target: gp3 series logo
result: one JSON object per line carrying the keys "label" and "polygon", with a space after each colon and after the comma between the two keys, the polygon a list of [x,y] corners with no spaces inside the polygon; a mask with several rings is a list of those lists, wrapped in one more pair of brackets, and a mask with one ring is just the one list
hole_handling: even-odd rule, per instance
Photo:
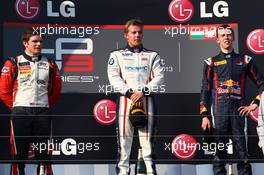
{"label": "gp3 series logo", "polygon": [[16,0],[15,5],[15,9],[18,15],[23,18],[29,20],[34,18],[39,14],[40,8],[40,4],[39,0]]}
{"label": "gp3 series logo", "polygon": [[[94,68],[93,58],[94,57],[90,55],[93,53],[93,41],[89,38],[57,38],[55,42],[55,49],[42,49],[42,53],[45,54],[55,54],[56,56],[56,62],[60,70],[62,70],[62,67],[64,72],[92,72]],[[77,49],[73,47],[72,49],[69,49],[69,47],[65,48],[62,47],[65,45],[71,46],[71,44],[75,44],[84,45],[83,49]]]}
{"label": "gp3 series logo", "polygon": [[251,51],[256,54],[264,54],[264,29],[257,29],[253,31],[248,35],[247,40],[247,46],[249,49]]}
{"label": "gp3 series logo", "polygon": [[[170,4],[168,10],[169,15],[172,20],[176,22],[183,23],[188,21],[193,17],[194,13],[194,7],[191,1],[189,0],[172,0]],[[200,2],[200,17],[203,18],[211,18],[213,17],[213,13],[216,17],[222,18],[220,17],[228,17],[229,15],[228,3],[225,1],[218,1],[214,3],[213,8],[213,12],[211,13],[205,10],[209,7],[206,7],[206,2]]]}

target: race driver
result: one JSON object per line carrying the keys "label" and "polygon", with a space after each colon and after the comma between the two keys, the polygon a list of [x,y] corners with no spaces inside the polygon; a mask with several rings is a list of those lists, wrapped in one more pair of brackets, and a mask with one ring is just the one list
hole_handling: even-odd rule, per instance
{"label": "race driver", "polygon": [[[41,55],[41,51],[43,44],[43,39],[36,30],[31,27],[26,29],[22,37],[22,41],[25,51],[19,56],[8,58],[5,62],[1,72],[0,83],[0,97],[7,107],[8,106],[12,111],[10,125],[11,133],[10,131],[11,154],[14,159],[14,163],[11,168],[11,175],[24,175],[25,160],[27,160],[30,142],[36,145],[43,143],[47,143],[51,133],[51,126],[50,107],[53,106],[60,96],[61,90],[61,79],[59,75],[58,67],[54,61]],[[46,164],[49,159],[48,149],[42,152],[36,149],[35,152],[35,156],[39,165],[38,168],[38,173],[40,168],[40,160],[43,160],[42,168],[47,175],[51,175],[52,174],[50,165]]]}
{"label": "race driver", "polygon": [[[228,136],[232,135],[233,144],[236,152],[237,168],[239,175],[251,175],[252,173],[251,166],[248,161],[246,138],[246,134],[244,131],[246,118],[243,117],[256,108],[259,102],[259,95],[256,98],[252,104],[248,106],[245,106],[245,88],[246,76],[249,76],[255,83],[259,90],[259,94],[263,91],[264,87],[264,81],[263,77],[257,68],[254,62],[254,59],[249,56],[235,53],[233,48],[234,32],[232,28],[228,25],[223,24],[217,28],[216,33],[217,39],[220,49],[220,53],[213,57],[207,59],[204,64],[202,86],[201,94],[200,111],[202,118],[202,122],[201,126],[203,130],[211,129],[211,123],[208,117],[209,115],[209,109],[212,108],[211,113],[213,117],[213,126],[215,130],[215,138],[217,142],[226,144],[228,141]],[[213,164],[213,170],[215,175],[226,175],[226,171],[225,167],[227,156],[226,148],[223,150],[218,149]]]}
{"label": "race driver", "polygon": [[156,52],[145,49],[142,44],[143,32],[143,24],[141,20],[135,19],[130,19],[125,25],[124,32],[124,36],[127,41],[127,47],[111,52],[108,64],[108,76],[110,83],[114,88],[120,94],[117,111],[118,121],[118,144],[119,148],[118,153],[118,160],[116,169],[118,175],[128,175],[130,171],[129,161],[133,139],[134,128],[130,122],[128,115],[131,103],[141,101],[143,102],[145,111],[148,115],[148,122],[146,126],[138,129],[139,139],[142,149],[143,157],[147,170],[147,174],[156,174],[155,166],[152,160],[153,156],[153,139],[152,137],[154,133],[154,108],[155,110],[153,99],[151,95],[156,91],[163,88],[164,74],[160,56]]}

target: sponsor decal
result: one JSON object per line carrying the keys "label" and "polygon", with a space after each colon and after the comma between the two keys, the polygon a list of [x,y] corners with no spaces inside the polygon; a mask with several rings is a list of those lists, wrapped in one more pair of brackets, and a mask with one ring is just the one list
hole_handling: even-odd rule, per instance
{"label": "sponsor decal", "polygon": [[39,14],[40,8],[40,4],[39,0],[16,0],[15,5],[15,9],[18,15],[24,19],[29,20],[34,18]]}
{"label": "sponsor decal", "polygon": [[3,67],[1,71],[3,73],[8,73],[10,69],[9,67]]}
{"label": "sponsor decal", "polygon": [[116,104],[112,100],[106,99],[105,99],[98,101],[95,105],[93,110],[93,114],[96,121],[102,125],[110,125],[114,123],[116,119]]}
{"label": "sponsor decal", "polygon": [[[231,93],[239,95],[241,94],[241,90],[242,89],[238,88],[237,89],[233,87],[229,87],[227,88],[217,88],[217,93],[220,94],[231,94]],[[240,100],[240,97],[236,97],[239,98]]]}
{"label": "sponsor decal", "polygon": [[227,60],[224,60],[220,61],[214,62],[214,65],[217,66],[227,64]]}
{"label": "sponsor decal", "polygon": [[264,29],[255,29],[257,30],[253,30],[247,37],[247,46],[250,51],[256,54],[264,54]]}
{"label": "sponsor decal", "polygon": [[51,1],[47,1],[47,16],[50,17],[60,17],[60,15],[67,18],[70,17],[76,17],[75,12],[75,4],[71,1],[67,1],[69,0],[61,2],[59,9],[59,12],[57,12],[53,11],[53,2]]}
{"label": "sponsor decal", "polygon": [[40,84],[45,85],[46,83],[46,81],[42,80],[37,80],[37,84]]}
{"label": "sponsor decal", "polygon": [[27,65],[23,66],[19,66],[19,70],[31,70],[31,66],[30,65]]}
{"label": "sponsor decal", "polygon": [[214,3],[213,8],[213,13],[207,12],[206,9],[206,2],[200,2],[200,17],[203,18],[213,18],[213,14],[216,17],[220,18],[224,17],[228,17],[229,15],[229,10],[228,3],[225,1],[218,1]]}
{"label": "sponsor decal", "polygon": [[176,22],[183,23],[188,21],[193,17],[194,13],[194,7],[190,0],[174,0],[169,4],[168,11],[169,15],[172,20]]}
{"label": "sponsor decal", "polygon": [[231,79],[228,80],[223,82],[220,82],[220,86],[234,87],[235,86],[239,87],[239,82],[236,82]]}
{"label": "sponsor decal", "polygon": [[205,113],[203,112],[207,112],[207,110],[204,104],[201,103],[200,106],[200,114]]}
{"label": "sponsor decal", "polygon": [[48,70],[49,68],[49,67],[48,63],[38,63],[38,68],[41,69]]}
{"label": "sponsor decal", "polygon": [[173,155],[180,159],[181,160],[189,160],[194,157],[195,154],[197,149],[197,144],[198,144],[194,137],[190,136],[192,135],[185,134],[181,134],[181,135],[176,136],[172,142],[172,151]]}
{"label": "sponsor decal", "polygon": [[131,71],[147,71],[148,69],[148,67],[146,66],[133,66],[135,67],[131,66],[125,66],[125,70],[133,72]]}
{"label": "sponsor decal", "polygon": [[127,57],[133,56],[133,53],[122,53],[122,56]]}
{"label": "sponsor decal", "polygon": [[32,71],[30,70],[21,70],[20,69],[19,74],[32,74]]}
{"label": "sponsor decal", "polygon": [[19,66],[23,66],[30,65],[30,62],[19,62]]}
{"label": "sponsor decal", "polygon": [[20,82],[21,86],[26,86],[27,85],[26,81],[27,83],[31,78],[31,74],[26,74],[28,75],[22,75],[20,78]]}
{"label": "sponsor decal", "polygon": [[114,60],[113,58],[110,58],[108,63],[109,65],[113,65],[115,61]]}

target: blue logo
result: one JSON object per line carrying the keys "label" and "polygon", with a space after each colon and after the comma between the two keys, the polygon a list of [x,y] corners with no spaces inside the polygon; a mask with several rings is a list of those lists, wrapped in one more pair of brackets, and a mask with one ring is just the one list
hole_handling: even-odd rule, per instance
{"label": "blue logo", "polygon": [[125,70],[133,72],[131,71],[147,71],[148,69],[148,67],[146,66],[138,66],[134,67],[130,66],[125,66]]}

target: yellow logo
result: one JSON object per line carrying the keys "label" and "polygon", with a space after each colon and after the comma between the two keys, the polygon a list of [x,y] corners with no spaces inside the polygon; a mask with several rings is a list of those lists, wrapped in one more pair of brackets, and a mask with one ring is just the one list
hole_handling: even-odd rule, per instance
{"label": "yellow logo", "polygon": [[223,61],[214,62],[214,65],[217,66],[227,64],[227,61],[225,60],[221,60]]}
{"label": "yellow logo", "polygon": [[31,74],[31,70],[22,70],[18,72],[21,74]]}
{"label": "yellow logo", "polygon": [[223,82],[221,82],[221,86],[233,87],[234,86],[239,86],[239,82],[236,82],[231,79],[228,80]]}

